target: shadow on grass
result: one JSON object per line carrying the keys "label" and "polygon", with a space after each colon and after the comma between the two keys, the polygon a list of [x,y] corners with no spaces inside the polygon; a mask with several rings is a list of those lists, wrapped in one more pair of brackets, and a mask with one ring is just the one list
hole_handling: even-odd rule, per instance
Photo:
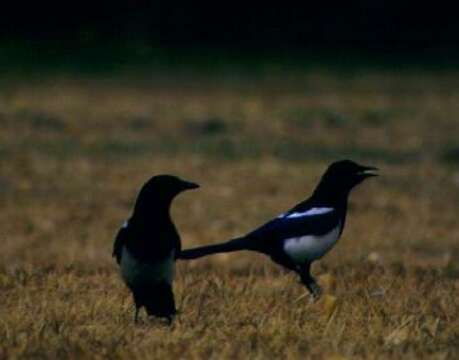
{"label": "shadow on grass", "polygon": [[212,117],[208,118],[198,119],[200,120],[193,119],[185,122],[185,130],[192,136],[212,136],[221,135],[228,132],[229,128],[228,124],[222,119],[218,117]]}
{"label": "shadow on grass", "polygon": [[319,124],[325,128],[335,129],[365,127],[375,128],[385,126],[391,123],[393,119],[408,118],[409,112],[405,109],[396,109],[382,108],[368,109],[355,113],[351,113],[332,108],[324,107],[310,108],[294,107],[283,112],[285,113],[278,115],[289,123],[301,129],[308,129]]}
{"label": "shadow on grass", "polygon": [[44,112],[40,112],[34,111],[27,109],[21,109],[16,112],[15,117],[17,120],[29,126],[33,129],[38,130],[50,130],[54,131],[59,132],[65,129],[65,123],[58,117]]}
{"label": "shadow on grass", "polygon": [[406,151],[402,152],[398,151],[393,151],[376,147],[341,146],[332,147],[326,146],[321,146],[305,144],[293,144],[281,143],[276,146],[274,150],[275,156],[284,160],[291,161],[321,160],[330,161],[347,158],[352,159],[358,159],[364,161],[375,161],[390,164],[399,164],[408,163],[419,159],[420,154],[416,152]]}
{"label": "shadow on grass", "polygon": [[[357,159],[363,161],[393,164],[400,164],[412,162],[419,159],[420,153],[407,151],[403,152],[389,150],[376,147],[340,146],[322,146],[292,142],[269,142],[251,141],[247,139],[236,139],[232,137],[203,137],[199,140],[190,141],[167,138],[156,139],[151,141],[134,141],[118,139],[112,139],[88,145],[80,143],[75,139],[69,138],[51,142],[30,142],[23,144],[17,150],[35,151],[44,154],[62,159],[79,156],[100,159],[130,159],[134,157],[145,157],[158,155],[175,156],[199,155],[213,159],[225,161],[235,161],[249,159],[257,159],[265,157],[272,157],[291,162],[318,161],[331,161],[344,158]],[[15,150],[10,148],[3,148],[2,155],[6,156]]]}
{"label": "shadow on grass", "polygon": [[458,165],[459,163],[459,145],[455,144],[457,145],[446,145],[439,155],[440,159],[447,164],[452,165]]}
{"label": "shadow on grass", "polygon": [[334,109],[328,108],[304,108],[301,107],[288,109],[281,115],[290,123],[298,128],[309,129],[316,123],[320,123],[327,128],[342,128],[350,126],[354,123],[354,119],[343,113]]}

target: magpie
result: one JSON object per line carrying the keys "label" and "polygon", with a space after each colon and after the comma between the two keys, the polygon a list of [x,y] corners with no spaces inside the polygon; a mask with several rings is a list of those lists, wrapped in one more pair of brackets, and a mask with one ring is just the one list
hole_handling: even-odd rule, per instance
{"label": "magpie", "polygon": [[175,260],[181,249],[181,243],[179,235],[170,215],[171,201],[182,191],[198,188],[197,184],[169,175],[154,176],[145,183],[138,195],[132,215],[119,230],[114,240],[113,254],[120,268],[122,278],[131,291],[135,305],[135,320],[137,324],[139,311],[144,306],[147,314],[167,319],[171,323],[173,317],[177,312],[173,293],[172,284],[174,276]]}
{"label": "magpie", "polygon": [[217,253],[247,250],[262,253],[268,256],[276,263],[299,274],[301,281],[315,298],[321,295],[321,290],[315,279],[311,276],[310,269],[312,262],[321,258],[335,245],[343,231],[346,218],[348,197],[351,190],[367,178],[376,176],[377,167],[363,166],[349,160],[343,160],[332,163],[327,169],[313,193],[309,198],[293,207],[293,208],[245,235],[219,244],[200,247],[181,251],[179,259],[193,259],[208,255]]}

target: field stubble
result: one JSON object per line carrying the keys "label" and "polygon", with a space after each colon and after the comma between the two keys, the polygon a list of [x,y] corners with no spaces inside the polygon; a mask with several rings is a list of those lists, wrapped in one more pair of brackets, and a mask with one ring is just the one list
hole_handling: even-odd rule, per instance
{"label": "field stubble", "polygon": [[[414,358],[453,359],[459,355],[459,226],[456,221],[459,208],[458,149],[459,78],[456,74],[404,75],[370,73],[363,77],[306,76],[287,81],[279,79],[215,83],[211,81],[130,82],[51,79],[41,83],[5,85],[0,94],[0,198],[2,246],[0,272],[0,358],[21,357],[70,358],[84,357],[183,358]],[[172,327],[145,318],[135,327],[131,300],[110,256],[113,236],[132,208],[136,191],[151,174],[173,173],[202,184],[201,190],[178,197],[172,210],[185,247],[219,241],[242,234],[308,196],[328,162],[346,157],[381,168],[382,175],[353,192],[347,226],[338,246],[312,269],[326,289],[323,299],[312,304],[297,279],[259,255],[243,253],[217,256],[188,263],[178,262],[175,290],[181,312]]]}

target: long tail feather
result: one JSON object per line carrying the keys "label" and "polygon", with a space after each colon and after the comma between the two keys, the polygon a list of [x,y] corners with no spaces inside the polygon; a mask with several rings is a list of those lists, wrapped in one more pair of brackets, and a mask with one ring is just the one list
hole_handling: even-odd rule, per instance
{"label": "long tail feather", "polygon": [[176,311],[174,296],[171,285],[165,282],[162,282],[152,287],[142,289],[138,289],[134,292],[134,296],[136,304],[138,307],[144,306],[149,316],[152,315],[159,317],[164,317],[170,319],[176,314],[177,310]]}
{"label": "long tail feather", "polygon": [[243,250],[248,250],[246,238],[236,238],[221,244],[209,245],[181,251],[181,252],[177,258],[187,260],[194,259],[213,254]]}
{"label": "long tail feather", "polygon": [[150,299],[144,305],[148,315],[152,315],[165,318],[171,319],[177,312],[175,305],[174,297],[172,291],[170,290],[161,294],[157,294],[163,298],[157,299]]}

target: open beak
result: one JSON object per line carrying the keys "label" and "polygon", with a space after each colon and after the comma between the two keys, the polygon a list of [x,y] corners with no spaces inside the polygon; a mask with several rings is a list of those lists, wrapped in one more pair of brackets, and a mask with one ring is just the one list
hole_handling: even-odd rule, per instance
{"label": "open beak", "polygon": [[379,169],[375,167],[368,166],[362,166],[358,174],[364,178],[374,177],[379,175],[377,172]]}
{"label": "open beak", "polygon": [[198,184],[191,182],[187,181],[183,181],[183,186],[185,190],[189,190],[196,189],[200,187]]}

